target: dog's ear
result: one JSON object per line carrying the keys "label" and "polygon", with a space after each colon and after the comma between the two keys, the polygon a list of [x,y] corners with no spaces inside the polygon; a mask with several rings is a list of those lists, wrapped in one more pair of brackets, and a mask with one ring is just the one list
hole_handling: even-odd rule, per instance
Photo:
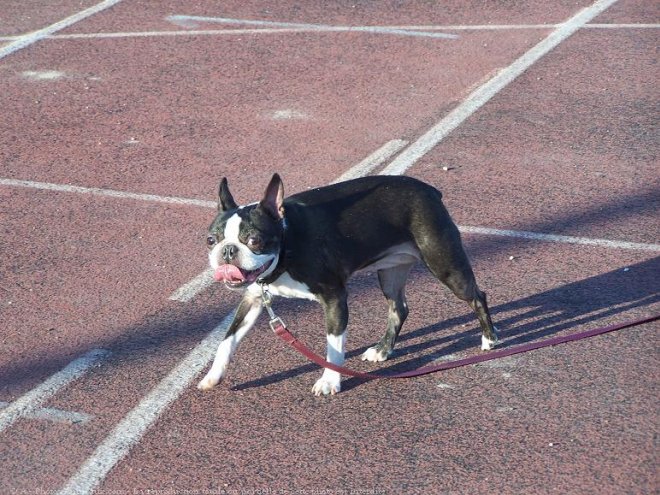
{"label": "dog's ear", "polygon": [[221,180],[219,188],[218,206],[218,210],[224,212],[238,207],[229,190],[227,178],[226,177]]}
{"label": "dog's ear", "polygon": [[275,173],[272,178],[260,203],[260,206],[268,212],[272,216],[277,219],[281,219],[284,217],[283,198],[284,194],[282,182],[279,175]]}

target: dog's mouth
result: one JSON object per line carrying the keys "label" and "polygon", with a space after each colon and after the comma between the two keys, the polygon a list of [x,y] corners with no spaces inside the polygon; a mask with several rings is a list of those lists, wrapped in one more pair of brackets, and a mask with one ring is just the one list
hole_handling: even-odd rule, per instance
{"label": "dog's mouth", "polygon": [[274,260],[270,260],[257,269],[248,271],[234,265],[228,264],[221,265],[214,271],[214,277],[216,281],[223,282],[229,287],[234,288],[253,283],[263,273],[270,267]]}

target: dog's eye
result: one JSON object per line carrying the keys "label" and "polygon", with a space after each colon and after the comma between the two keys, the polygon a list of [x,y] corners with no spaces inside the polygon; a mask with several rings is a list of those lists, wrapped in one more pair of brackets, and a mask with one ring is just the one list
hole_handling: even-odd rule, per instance
{"label": "dog's eye", "polygon": [[210,248],[211,247],[215,245],[217,241],[215,236],[211,235],[210,234],[207,238],[207,244]]}
{"label": "dog's eye", "polygon": [[261,240],[257,237],[249,237],[246,244],[249,248],[253,249],[257,249],[261,247]]}

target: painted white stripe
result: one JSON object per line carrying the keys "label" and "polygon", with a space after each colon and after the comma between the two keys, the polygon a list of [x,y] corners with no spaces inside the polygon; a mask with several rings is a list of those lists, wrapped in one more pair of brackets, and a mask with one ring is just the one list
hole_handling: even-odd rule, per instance
{"label": "painted white stripe", "polygon": [[604,247],[608,248],[638,250],[656,251],[660,251],[660,244],[655,244],[637,243],[603,239],[570,236],[538,233],[526,231],[506,230],[481,227],[465,226],[459,226],[459,230],[464,233],[519,238],[548,242],[575,244]]}
{"label": "painted white stripe", "polygon": [[39,30],[26,34],[17,38],[6,46],[0,47],[0,59],[1,59],[15,52],[33,44],[42,39],[56,32],[66,28],[90,16],[102,11],[119,3],[122,0],[104,0],[98,4],[79,12],[64,19]]}
{"label": "painted white stripe", "polygon": [[[230,36],[252,34],[274,34],[297,33],[319,32],[318,28],[253,28],[249,29],[186,30],[170,31],[107,32],[54,34],[44,37],[44,39],[71,40],[86,39],[132,38],[147,37],[208,36]],[[555,24],[522,24],[520,25],[479,25],[395,26],[377,26],[386,29],[395,29],[427,31],[477,31],[506,30],[531,30],[554,29],[559,26]],[[601,29],[660,29],[660,24],[586,24],[582,28]],[[21,36],[0,36],[0,42],[17,41]]]}
{"label": "painted white stripe", "polygon": [[344,181],[366,176],[373,170],[382,164],[409,143],[407,141],[396,139],[388,142],[356,165],[349,169],[331,183],[336,183]]}
{"label": "painted white stripe", "polygon": [[296,33],[301,32],[318,32],[318,29],[306,28],[252,28],[248,29],[228,29],[206,30],[156,31],[132,32],[70,33],[52,36],[48,38],[65,40],[86,39],[121,38],[146,37],[157,37],[161,36],[165,37],[188,36],[220,36],[225,35],[229,36],[236,35],[261,34]]}
{"label": "painted white stripe", "polygon": [[485,31],[518,30],[527,30],[550,29],[556,28],[558,24],[513,24],[509,25],[505,24],[499,25],[490,25],[476,24],[474,25],[465,24],[461,25],[417,25],[389,26],[396,29],[430,31],[440,30],[459,31]]}
{"label": "painted white stripe", "polygon": [[593,24],[588,24],[584,26],[585,28],[608,29],[655,29],[660,28],[660,24],[599,24],[595,23]]}
{"label": "painted white stripe", "polygon": [[[507,30],[526,30],[555,29],[561,26],[561,24],[506,24],[502,25],[419,25],[397,26],[388,26],[391,28],[409,30],[432,31],[436,30],[463,31],[463,30],[472,31]],[[660,24],[649,24],[637,23],[621,24],[587,23],[582,28],[609,29],[655,29],[660,28]]]}
{"label": "painted white stripe", "polygon": [[199,23],[217,23],[233,25],[248,25],[266,27],[297,28],[313,29],[319,31],[346,32],[363,32],[377,34],[389,34],[420,37],[452,39],[459,38],[455,34],[416,31],[376,26],[337,26],[314,24],[282,22],[266,21],[228,18],[220,17],[211,17],[180,15],[169,15],[166,20],[183,27],[197,27]]}
{"label": "painted white stripe", "polygon": [[[27,419],[36,419],[75,424],[88,422],[94,417],[88,414],[52,408],[39,408],[23,416]],[[12,403],[0,401],[0,410],[4,409]]]}
{"label": "painted white stripe", "polygon": [[94,416],[83,413],[52,408],[43,408],[35,410],[29,417],[35,419],[66,423],[75,424],[83,424],[92,420]]}
{"label": "painted white stripe", "polygon": [[465,100],[406,149],[380,173],[384,175],[399,175],[404,173],[420,159],[431,150],[450,133],[532,65],[591,20],[617,1],[615,0],[598,0],[592,5],[582,10],[562,24],[543,40],[529,50],[515,61],[469,95]]}
{"label": "painted white stripe", "polygon": [[211,201],[207,201],[185,198],[136,193],[107,189],[60,184],[21,180],[4,178],[0,178],[0,185],[19,187],[60,192],[71,193],[85,194],[151,202],[158,202],[182,205],[206,207],[217,207],[217,203]]}
{"label": "painted white stripe", "polygon": [[214,283],[214,273],[213,269],[209,268],[196,276],[191,280],[176,290],[169,298],[169,300],[183,302],[188,302],[194,298],[198,294]]}
{"label": "painted white stripe", "polygon": [[169,406],[172,402],[178,398],[200,371],[207,366],[227,331],[234,315],[233,311],[205,338],[132,410],[116,426],[60,491],[58,495],[85,494],[92,494],[108,473],[140,440],[148,429]]}
{"label": "painted white stripe", "polygon": [[99,349],[94,349],[83,356],[73,361],[63,369],[49,378],[44,382],[9,405],[0,412],[0,433],[6,429],[18,419],[25,416],[33,414],[46,401],[67,385],[87,372],[90,368],[108,355],[110,351]]}

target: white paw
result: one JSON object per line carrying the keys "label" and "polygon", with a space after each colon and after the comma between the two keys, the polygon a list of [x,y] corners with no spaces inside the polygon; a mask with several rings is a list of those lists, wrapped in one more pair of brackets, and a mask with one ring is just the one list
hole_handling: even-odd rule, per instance
{"label": "white paw", "polygon": [[361,356],[361,360],[365,361],[374,362],[382,362],[388,359],[388,355],[386,352],[380,351],[375,347],[371,347],[366,350]]}
{"label": "white paw", "polygon": [[315,396],[328,395],[334,395],[340,392],[341,388],[340,382],[340,378],[330,378],[326,376],[322,376],[315,384],[312,389]]}
{"label": "white paw", "polygon": [[221,379],[209,375],[211,374],[207,374],[204,379],[203,379],[198,383],[197,387],[199,390],[206,391],[210,390],[214,387],[219,383]]}
{"label": "white paw", "polygon": [[489,339],[482,335],[481,344],[481,349],[484,350],[490,350],[494,348],[499,342],[499,340],[496,335],[494,340]]}

